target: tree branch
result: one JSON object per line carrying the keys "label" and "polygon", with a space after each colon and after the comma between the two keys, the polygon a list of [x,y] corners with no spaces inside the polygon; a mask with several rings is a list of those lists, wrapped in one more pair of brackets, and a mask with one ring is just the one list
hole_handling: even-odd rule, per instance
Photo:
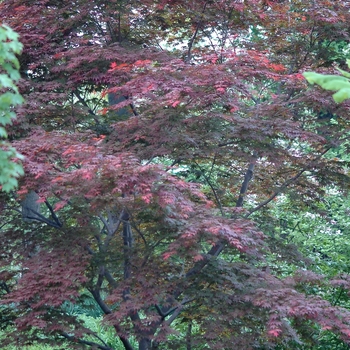
{"label": "tree branch", "polygon": [[[60,334],[65,338],[71,341],[80,343],[81,344],[92,346],[98,349],[103,350],[112,350],[114,349],[108,346],[102,345],[94,342],[81,339],[80,339],[65,332],[61,332]],[[133,348],[128,349],[126,348],[128,350],[133,350]]]}
{"label": "tree branch", "polygon": [[191,54],[192,48],[194,41],[196,38],[200,27],[202,23],[202,17],[206,9],[206,7],[208,3],[208,1],[206,1],[204,5],[203,9],[200,15],[200,19],[199,19],[194,33],[189,41],[188,46],[187,54],[185,58],[185,62],[190,62],[192,56]]}
{"label": "tree branch", "polygon": [[306,171],[310,168],[310,163],[312,163],[318,160],[324,155],[332,148],[330,147],[329,147],[324,151],[303,168],[294,176],[291,178],[287,180],[276,190],[274,192],[269,198],[262,202],[248,212],[244,217],[247,218],[253,213],[257,211],[261,208],[269,203],[278,195],[284,191],[287,187],[293,183]]}
{"label": "tree branch", "polygon": [[254,152],[245,175],[244,180],[241,187],[239,197],[236,203],[236,206],[237,208],[242,207],[244,199],[244,197],[247,191],[248,185],[253,176],[253,174],[256,162],[258,157],[256,152]]}
{"label": "tree branch", "polygon": [[[207,265],[212,258],[217,257],[221,253],[224,248],[226,244],[222,239],[212,247],[206,255],[203,255],[203,259],[195,263],[195,265],[186,273],[185,278],[188,278],[197,274]],[[240,195],[235,207],[241,207],[243,203],[243,198],[247,190],[249,182],[252,178],[254,169],[257,159],[257,154],[258,153],[254,152],[247,171],[240,191]],[[174,292],[173,296],[176,300],[182,293],[182,290],[179,289]],[[171,319],[174,320],[181,311],[182,307],[177,309],[177,311],[172,315]],[[171,312],[172,308],[171,308],[166,311],[161,309],[161,315],[167,315]],[[157,310],[159,314],[159,310],[157,309]],[[173,315],[176,314],[176,316]]]}
{"label": "tree branch", "polygon": [[204,172],[201,168],[199,164],[195,162],[196,165],[199,169],[201,173],[201,174],[204,178],[211,189],[213,193],[218,206],[221,214],[223,217],[224,215],[221,202],[218,196],[216,191],[208,177],[206,176]]}
{"label": "tree branch", "polygon": [[96,338],[107,347],[108,347],[107,343],[100,337],[96,334],[92,334],[92,336],[94,336]]}
{"label": "tree branch", "polygon": [[99,124],[99,119],[98,121],[97,116],[90,107],[87,103],[81,96],[78,90],[77,89],[73,91],[74,94],[78,99],[81,104],[88,109],[88,113],[93,116],[93,118],[96,124]]}
{"label": "tree branch", "polygon": [[98,278],[95,286],[95,290],[98,290],[98,292],[100,291],[102,286],[105,274],[105,269],[103,265],[102,264],[99,268]]}
{"label": "tree branch", "polygon": [[115,217],[116,216],[109,213],[108,214],[108,222],[100,215],[99,217],[106,227],[107,229],[107,236],[104,241],[102,248],[102,249],[105,253],[111,240],[119,228],[122,221],[123,212],[123,210],[117,219],[115,224],[113,221]]}
{"label": "tree branch", "polygon": [[53,208],[47,200],[45,200],[45,203],[49,210],[53,219],[57,224],[58,225],[60,226],[58,227],[62,227],[63,225],[57,216],[53,209]]}
{"label": "tree branch", "polygon": [[27,208],[28,211],[33,212],[31,213],[36,215],[34,216],[26,216],[26,219],[37,220],[35,221],[43,222],[52,227],[57,228],[61,228],[63,224],[59,223],[59,224],[46,218],[46,217],[34,210],[30,208]]}
{"label": "tree branch", "polygon": [[183,300],[179,306],[171,309],[167,314],[168,315],[170,315],[172,313],[171,317],[165,322],[169,327],[171,323],[172,323],[181,312],[183,309],[184,305],[188,304],[189,303],[195,299],[189,299],[189,298],[185,296]]}
{"label": "tree branch", "polygon": [[[107,315],[112,313],[111,309],[110,309],[102,299],[100,294],[100,290],[90,290],[90,292],[93,296],[95,300],[98,304],[103,312]],[[128,340],[128,339],[120,335],[118,335],[119,338],[123,344],[125,348],[125,350],[134,350],[134,349]],[[120,331],[119,325],[115,324],[113,326],[118,334]],[[110,350],[108,349],[103,349],[106,350]]]}

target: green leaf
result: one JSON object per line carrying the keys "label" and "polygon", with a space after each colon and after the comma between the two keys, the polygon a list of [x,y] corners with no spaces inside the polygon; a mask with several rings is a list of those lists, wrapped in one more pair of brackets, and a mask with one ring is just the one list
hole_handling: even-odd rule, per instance
{"label": "green leaf", "polygon": [[347,59],[346,62],[350,70],[350,59]]}
{"label": "green leaf", "polygon": [[12,79],[7,75],[5,74],[0,74],[0,87],[5,88],[11,88],[15,87],[15,86]]}
{"label": "green leaf", "polygon": [[333,96],[333,98],[336,103],[340,103],[345,100],[350,98],[350,80],[347,78],[350,78],[350,73],[349,73],[338,68],[339,71],[343,74],[342,76],[338,75],[325,75],[313,72],[307,72],[303,73],[303,75],[307,81],[311,84],[316,84],[326,90],[333,91],[337,91]]}
{"label": "green leaf", "polygon": [[[8,26],[5,24],[2,25],[2,26],[5,30],[6,31],[6,35],[5,38],[10,40],[17,41],[18,41],[18,39],[19,35]],[[1,35],[0,37],[1,39]]]}
{"label": "green leaf", "polygon": [[341,73],[344,74],[342,75],[348,78],[350,78],[350,73],[341,69],[337,67],[336,69]]}
{"label": "green leaf", "polygon": [[[20,53],[23,45],[18,42],[18,34],[5,25],[0,25],[0,69],[3,73],[0,76],[0,89],[11,90],[5,92],[0,95],[0,126],[0,138],[5,139],[8,137],[6,129],[2,126],[10,125],[16,114],[12,111],[12,107],[23,102],[22,96],[18,93],[18,89],[14,82],[20,78],[19,69],[19,63],[16,54]],[[17,178],[24,173],[22,165],[14,158],[23,159],[23,156],[19,154],[15,149],[11,147],[9,143],[2,141],[0,143],[0,180],[1,190],[7,192],[12,190],[18,186]]]}
{"label": "green leaf", "polygon": [[349,81],[345,81],[335,78],[336,79],[326,81],[319,85],[323,88],[323,89],[332,91],[336,91],[340,89],[345,89],[350,88],[350,83]]}
{"label": "green leaf", "polygon": [[5,192],[9,192],[18,186],[18,182],[16,178],[12,177],[9,177],[7,181],[2,184],[2,190]]}
{"label": "green leaf", "polygon": [[0,126],[0,138],[7,138],[7,136],[8,136],[6,131],[5,128],[4,128]]}
{"label": "green leaf", "polygon": [[350,88],[343,88],[336,92],[337,93],[333,94],[333,98],[336,103],[340,103],[344,101],[345,100],[350,98]]}
{"label": "green leaf", "polygon": [[325,75],[313,72],[307,72],[303,73],[303,75],[310,84],[315,84],[319,85],[323,88],[329,90],[333,90],[331,89],[337,90],[336,84],[346,83],[350,84],[348,79],[347,78],[343,76],[331,75]]}

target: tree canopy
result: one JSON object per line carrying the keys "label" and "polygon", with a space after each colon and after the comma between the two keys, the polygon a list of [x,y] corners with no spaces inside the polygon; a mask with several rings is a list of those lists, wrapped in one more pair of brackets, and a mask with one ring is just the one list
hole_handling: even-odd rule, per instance
{"label": "tree canopy", "polygon": [[[0,3],[0,17],[20,35],[24,50],[19,57],[21,77],[18,87],[26,102],[16,108],[17,119],[8,130],[10,142],[23,156],[24,173],[16,192],[1,193],[1,325],[8,332],[2,343],[22,346],[35,341],[57,344],[69,344],[69,348],[115,349],[84,324],[75,310],[79,307],[87,314],[103,315],[103,324],[112,328],[122,347],[127,350],[174,349],[298,349],[317,346],[323,336],[329,335],[340,344],[350,344],[350,310],[346,302],[339,304],[333,296],[342,291],[346,296],[350,286],[349,269],[318,269],[313,256],[307,256],[302,246],[290,241],[276,223],[276,216],[292,223],[294,214],[311,213],[324,225],[325,199],[330,193],[345,197],[349,188],[349,158],[340,156],[349,152],[349,101],[336,105],[328,91],[309,86],[302,73],[335,75],[337,67],[345,72],[349,40],[350,1],[211,0],[91,0],[61,1],[49,0],[5,0]],[[315,253],[320,254],[315,242]]]}

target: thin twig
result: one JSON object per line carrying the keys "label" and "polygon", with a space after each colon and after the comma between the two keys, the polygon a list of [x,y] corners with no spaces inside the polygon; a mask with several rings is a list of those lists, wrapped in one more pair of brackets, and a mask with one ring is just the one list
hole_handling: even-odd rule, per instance
{"label": "thin twig", "polygon": [[[248,212],[244,217],[247,218],[253,213],[260,209],[269,203],[277,196],[284,191],[287,187],[293,183],[306,171],[310,168],[310,163],[307,165],[299,171],[296,175],[291,178],[287,180],[276,190],[274,192],[269,198],[259,204]],[[314,159],[313,159],[311,163],[312,163],[318,160],[332,148],[328,147],[327,149]]]}
{"label": "thin twig", "polygon": [[193,45],[194,42],[197,36],[199,29],[202,24],[202,17],[206,9],[206,7],[208,3],[208,1],[206,1],[204,5],[203,9],[200,15],[200,19],[199,19],[194,33],[189,41],[188,45],[188,49],[187,54],[185,60],[186,63],[190,62],[191,58],[191,53]]}
{"label": "thin twig", "polygon": [[196,165],[199,169],[201,173],[201,174],[204,178],[211,189],[213,193],[218,206],[221,214],[223,217],[224,215],[221,202],[214,187],[209,179],[206,175],[205,173],[197,162],[195,162]]}

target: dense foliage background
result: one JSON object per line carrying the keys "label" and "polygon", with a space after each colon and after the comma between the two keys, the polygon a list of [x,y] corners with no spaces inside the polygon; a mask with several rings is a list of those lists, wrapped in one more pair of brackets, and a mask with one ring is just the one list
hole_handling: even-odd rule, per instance
{"label": "dense foliage background", "polygon": [[331,92],[308,86],[302,72],[337,74],[337,67],[345,72],[349,48],[350,1],[220,0],[152,0],[35,1],[5,0],[0,3],[0,18],[20,35],[24,50],[19,57],[21,78],[17,85],[25,103],[15,109],[17,118],[7,132],[12,145],[24,156],[25,175],[19,179],[18,191],[1,193],[0,209],[2,238],[0,268],[2,347],[41,344],[60,348],[125,349],[347,349],[350,342],[349,276],[349,102],[334,103]]}

